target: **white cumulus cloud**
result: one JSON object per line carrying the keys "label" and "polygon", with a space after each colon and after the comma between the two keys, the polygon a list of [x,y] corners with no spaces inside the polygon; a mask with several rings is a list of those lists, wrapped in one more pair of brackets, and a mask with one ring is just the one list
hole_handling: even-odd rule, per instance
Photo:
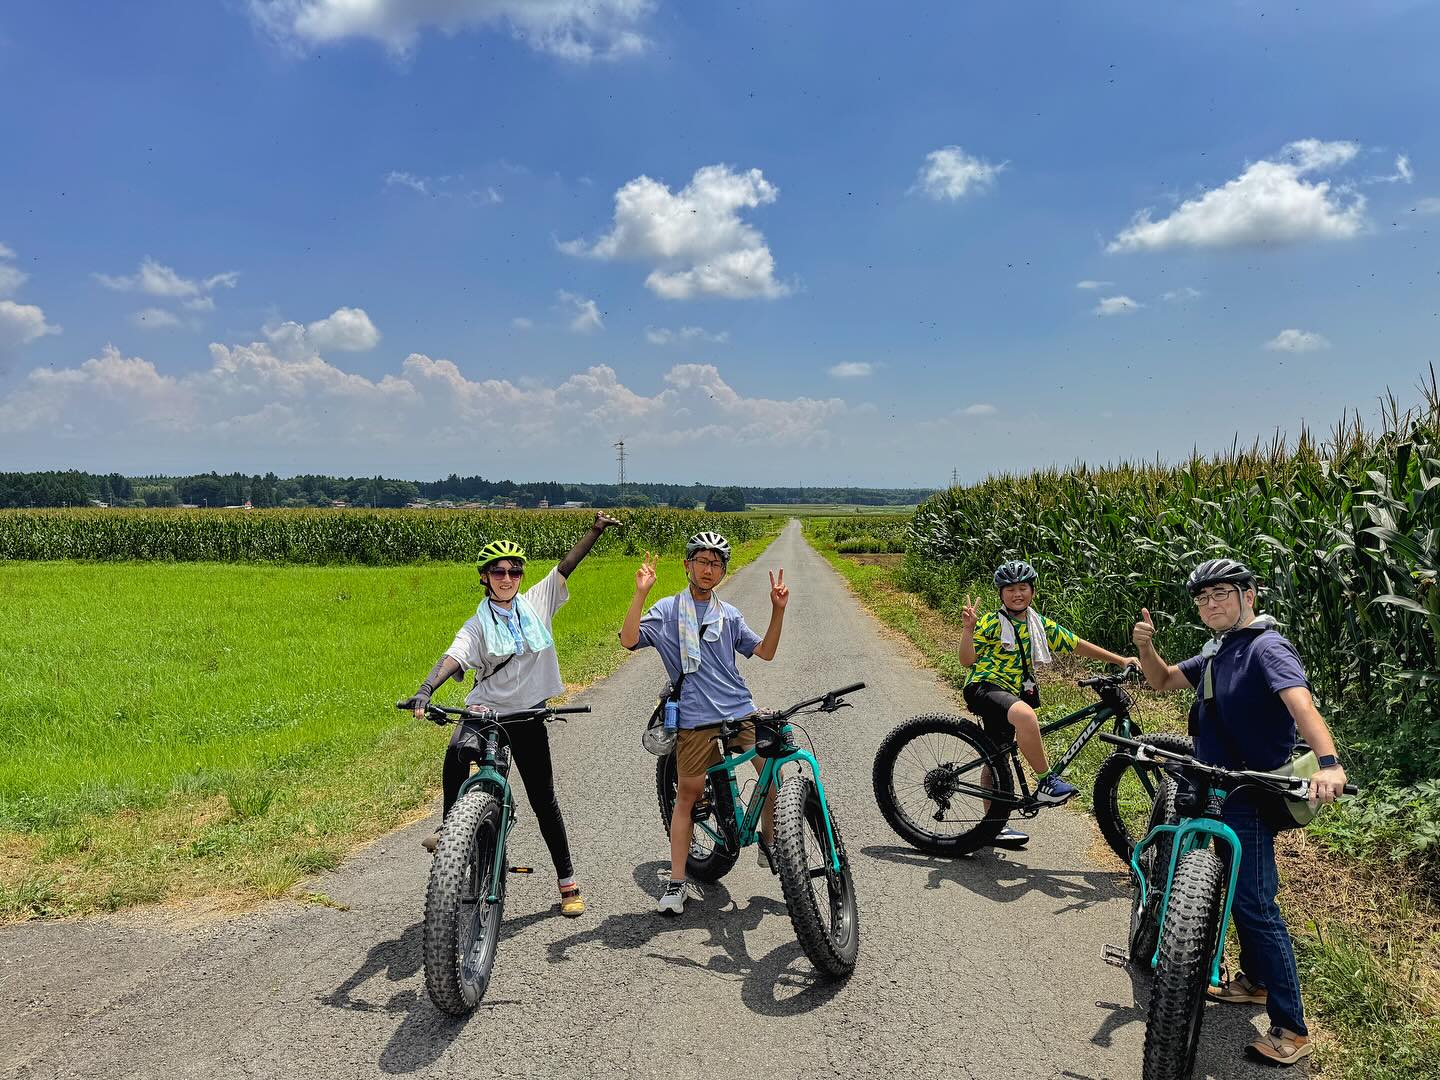
{"label": "white cumulus cloud", "polygon": [[1122,295],[1102,298],[1094,309],[1094,313],[1098,316],[1114,316],[1132,313],[1143,305],[1127,296]]}
{"label": "white cumulus cloud", "polygon": [[412,51],[423,29],[433,28],[451,36],[471,28],[503,28],[535,49],[571,61],[617,59],[642,53],[649,44],[638,28],[657,0],[249,0],[249,9],[256,22],[279,42],[296,48],[334,43],[354,38],[374,40],[400,56]]}
{"label": "white cumulus cloud", "polygon": [[839,378],[854,378],[871,376],[875,366],[868,362],[851,361],[838,363],[827,370],[829,375]]}
{"label": "white cumulus cloud", "polygon": [[382,335],[362,308],[341,307],[327,317],[304,325],[290,320],[265,326],[265,333],[270,342],[290,357],[316,353],[322,350],[353,351],[364,351],[374,348],[379,342]]}
{"label": "white cumulus cloud", "polygon": [[971,417],[992,415],[996,414],[997,409],[993,404],[983,403],[976,403],[959,410],[960,415],[971,416]]}
{"label": "white cumulus cloud", "polygon": [[1180,247],[1221,247],[1286,244],[1315,239],[1346,239],[1356,236],[1364,226],[1365,196],[1343,186],[1333,191],[1330,181],[1309,178],[1312,173],[1333,171],[1351,162],[1360,151],[1357,143],[1304,139],[1286,145],[1275,160],[1261,160],[1249,165],[1237,178],[1185,202],[1161,220],[1153,220],[1149,209],[1140,211],[1130,225],[1106,246],[1110,253],[1165,250]]}
{"label": "white cumulus cloud", "polygon": [[1201,291],[1189,286],[1165,291],[1162,295],[1162,300],[1172,303],[1180,303],[1199,298],[1203,295]]}
{"label": "white cumulus cloud", "polygon": [[1075,288],[1083,290],[1097,290],[1110,287],[1116,284],[1112,281],[1105,281],[1086,279],[1076,283]]}
{"label": "white cumulus cloud", "polygon": [[183,299],[208,295],[218,288],[233,288],[238,280],[238,273],[231,271],[219,273],[203,279],[184,278],[172,268],[164,265],[149,257],[145,257],[135,274],[115,276],[99,273],[93,276],[105,287],[116,291],[141,293],[162,298]]}
{"label": "white cumulus cloud", "polygon": [[660,346],[698,342],[714,344],[722,344],[729,340],[729,331],[711,332],[696,326],[684,326],[678,329],[647,327],[645,331],[645,337],[650,344]]}
{"label": "white cumulus cloud", "polygon": [[994,164],[968,153],[958,146],[951,145],[929,152],[919,171],[916,186],[932,199],[953,201],[989,188],[1009,163]]}
{"label": "white cumulus cloud", "polygon": [[12,295],[28,280],[28,275],[14,266],[6,265],[8,261],[17,258],[16,253],[4,243],[0,243],[0,297]]}
{"label": "white cumulus cloud", "polygon": [[0,300],[0,356],[4,356],[14,349],[47,335],[60,334],[61,328],[47,322],[42,309],[34,305],[20,304],[10,300]]}
{"label": "white cumulus cloud", "polygon": [[533,320],[522,316],[518,316],[511,319],[511,325],[513,329],[525,331],[533,328],[534,324]]}
{"label": "white cumulus cloud", "polygon": [[557,293],[557,302],[566,312],[571,332],[582,334],[594,333],[604,328],[603,320],[595,300],[562,290]]}
{"label": "white cumulus cloud", "polygon": [[666,185],[645,175],[629,181],[616,192],[613,229],[590,245],[578,239],[559,245],[568,254],[610,260],[628,260],[655,264],[645,284],[661,298],[678,300],[707,295],[735,299],[780,297],[790,290],[775,279],[774,259],[760,231],[741,219],[739,212],[775,202],[779,190],[757,169],[737,173],[725,165],[711,165],[698,169],[687,186],[673,194]]}
{"label": "white cumulus cloud", "polygon": [[1330,348],[1331,342],[1319,333],[1293,328],[1283,330],[1264,345],[1266,350],[1300,353],[1317,351]]}

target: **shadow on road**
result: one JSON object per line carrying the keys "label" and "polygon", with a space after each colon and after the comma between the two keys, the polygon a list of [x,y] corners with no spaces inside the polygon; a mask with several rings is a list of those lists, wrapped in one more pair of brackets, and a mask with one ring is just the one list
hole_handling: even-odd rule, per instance
{"label": "shadow on road", "polygon": [[[798,942],[786,943],[758,960],[750,955],[744,936],[768,917],[789,919],[785,904],[769,896],[754,896],[743,902],[735,900],[723,883],[704,884],[704,900],[690,905],[682,916],[664,916],[652,910],[612,914],[590,928],[549,944],[549,958],[552,963],[569,962],[572,950],[593,944],[614,951],[646,949],[646,956],[659,962],[703,972],[722,981],[739,981],[741,1003],[758,1015],[787,1016],[806,1013],[832,999],[844,984],[820,978],[804,956]],[[656,943],[664,934],[704,929],[709,936],[701,947],[713,952],[704,960],[657,950]],[[633,876],[640,889],[658,899],[661,873],[669,864],[658,861],[638,865]],[[692,934],[685,943],[692,952],[696,948]]]}
{"label": "shadow on road", "polygon": [[1095,904],[1127,896],[1123,876],[1117,872],[1034,868],[997,855],[992,851],[981,851],[971,858],[949,859],[927,855],[908,847],[892,846],[871,846],[862,849],[861,854],[874,859],[930,871],[926,889],[940,889],[948,882],[962,887],[984,898],[1003,903],[1010,902],[1032,892],[1071,902],[1054,910],[1054,914],[1086,909]]}

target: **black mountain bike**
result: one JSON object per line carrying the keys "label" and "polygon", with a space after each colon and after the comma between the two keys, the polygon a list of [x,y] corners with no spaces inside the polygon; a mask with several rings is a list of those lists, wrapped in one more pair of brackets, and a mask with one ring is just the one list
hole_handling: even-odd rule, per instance
{"label": "black mountain bike", "polygon": [[[997,742],[978,722],[947,714],[926,714],[904,722],[887,734],[875,757],[872,773],[873,790],[883,816],[899,836],[921,851],[944,856],[963,855],[992,844],[1012,814],[1033,818],[1044,806],[1030,790],[1013,730],[1005,743]],[[1115,734],[1186,754],[1193,748],[1188,737],[1166,734],[1144,736],[1130,712],[1134,699],[1127,687],[1142,680],[1138,669],[1078,680],[1078,685],[1094,690],[1100,701],[1041,727],[1042,735],[1084,723],[1083,729],[1051,768],[1060,776],[1095,734],[1109,723]],[[1144,838],[1158,783],[1154,770],[1111,756],[1096,776],[1093,805],[1103,835],[1117,856],[1128,862],[1135,842]]]}
{"label": "black mountain bike", "polygon": [[[497,950],[505,900],[506,872],[529,873],[531,869],[506,864],[506,843],[516,821],[513,793],[508,781],[511,759],[503,728],[507,723],[591,712],[590,706],[539,708],[506,713],[448,708],[431,704],[426,715],[439,725],[457,721],[472,727],[481,739],[480,767],[465,780],[445,822],[431,866],[427,887],[423,931],[423,953],[427,990],[437,1008],[452,1015],[465,1015],[476,1007],[488,989]],[[408,709],[408,701],[401,701],[396,708]]]}

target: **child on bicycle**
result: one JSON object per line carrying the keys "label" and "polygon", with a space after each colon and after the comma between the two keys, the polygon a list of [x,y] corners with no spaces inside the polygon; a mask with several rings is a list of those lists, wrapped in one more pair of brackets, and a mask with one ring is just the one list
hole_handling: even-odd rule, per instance
{"label": "child on bicycle", "polygon": [[[1206,763],[1234,770],[1272,771],[1288,762],[1299,734],[1317,755],[1321,769],[1311,777],[1311,798],[1329,803],[1341,794],[1347,780],[1328,727],[1315,706],[1302,663],[1293,645],[1276,631],[1274,618],[1255,613],[1256,577],[1246,566],[1230,558],[1202,562],[1186,582],[1201,620],[1214,635],[1200,654],[1172,666],[1159,655],[1154,644],[1155,626],[1145,608],[1132,633],[1147,681],[1155,690],[1198,689],[1194,716],[1195,756]],[[1253,799],[1243,790],[1225,801],[1222,817],[1241,841],[1240,865],[1231,912],[1239,942],[1241,971],[1209,994],[1214,1001],[1265,1005],[1271,1025],[1267,1034],[1249,1044],[1247,1051],[1274,1064],[1291,1065],[1310,1055],[1313,1049],[1304,1018],[1292,941],[1276,900],[1278,876],[1274,853],[1274,830],[1263,820]]]}
{"label": "child on bicycle", "polygon": [[[506,540],[493,541],[482,548],[476,565],[487,597],[466,623],[408,703],[416,717],[424,718],[433,693],[451,677],[460,679],[467,670],[476,671],[475,685],[466,698],[466,706],[501,712],[535,708],[564,691],[552,634],[553,615],[569,599],[567,579],[604,531],[620,522],[599,511],[592,526],[548,575],[520,594],[527,556],[519,544]],[[576,917],[584,913],[585,903],[576,879],[563,820],[554,789],[552,762],[545,720],[537,718],[504,726],[512,760],[522,779],[531,806],[556,868],[562,915]],[[443,761],[443,823],[482,748],[472,728],[457,723]],[[432,854],[438,847],[441,829],[421,842]]]}
{"label": "child on bicycle", "polygon": [[[680,914],[687,899],[703,899],[700,888],[687,880],[686,864],[692,835],[692,809],[704,790],[706,770],[721,762],[713,731],[697,730],[755,714],[754,700],[735,663],[736,654],[772,661],[778,647],[788,595],[782,569],[771,577],[771,618],[763,639],[752,631],[739,611],[713,594],[727,570],[732,551],[727,540],[716,532],[704,531],[687,541],[684,564],[689,585],[678,594],[658,600],[641,618],[646,599],[656,580],[655,557],[647,554],[636,575],[636,589],[619,635],[624,648],[653,647],[658,651],[672,684],[683,676],[678,706],[679,730],[675,750],[678,784],[670,825],[671,876],[657,906],[661,913]],[[761,864],[766,866],[769,841],[773,836],[775,790],[767,796],[762,825]],[[755,745],[754,722],[747,722],[729,745],[741,751]]]}
{"label": "child on bicycle", "polygon": [[[972,669],[962,692],[968,707],[981,718],[988,733],[1007,745],[1012,734],[1023,756],[1037,775],[1036,800],[1042,804],[1061,805],[1077,794],[1077,788],[1050,772],[1035,710],[1040,703],[1035,673],[1037,664],[1050,664],[1053,654],[1071,652],[1119,666],[1138,665],[1138,658],[1119,656],[1078,637],[1074,632],[1039,614],[1033,607],[1038,574],[1029,563],[1014,559],[999,566],[993,579],[1000,596],[1000,609],[979,614],[977,602],[968,596],[962,608],[962,633],[958,660]],[[998,846],[1021,847],[1028,841],[1027,834],[1007,826],[994,841]],[[991,784],[992,778],[982,775],[982,783]]]}

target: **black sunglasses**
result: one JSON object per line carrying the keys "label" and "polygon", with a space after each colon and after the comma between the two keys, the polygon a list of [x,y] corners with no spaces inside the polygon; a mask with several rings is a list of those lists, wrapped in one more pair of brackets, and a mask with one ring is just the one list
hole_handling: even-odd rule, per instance
{"label": "black sunglasses", "polygon": [[487,573],[501,577],[506,577],[514,579],[518,579],[522,577],[524,573],[523,567],[497,567],[488,568]]}

